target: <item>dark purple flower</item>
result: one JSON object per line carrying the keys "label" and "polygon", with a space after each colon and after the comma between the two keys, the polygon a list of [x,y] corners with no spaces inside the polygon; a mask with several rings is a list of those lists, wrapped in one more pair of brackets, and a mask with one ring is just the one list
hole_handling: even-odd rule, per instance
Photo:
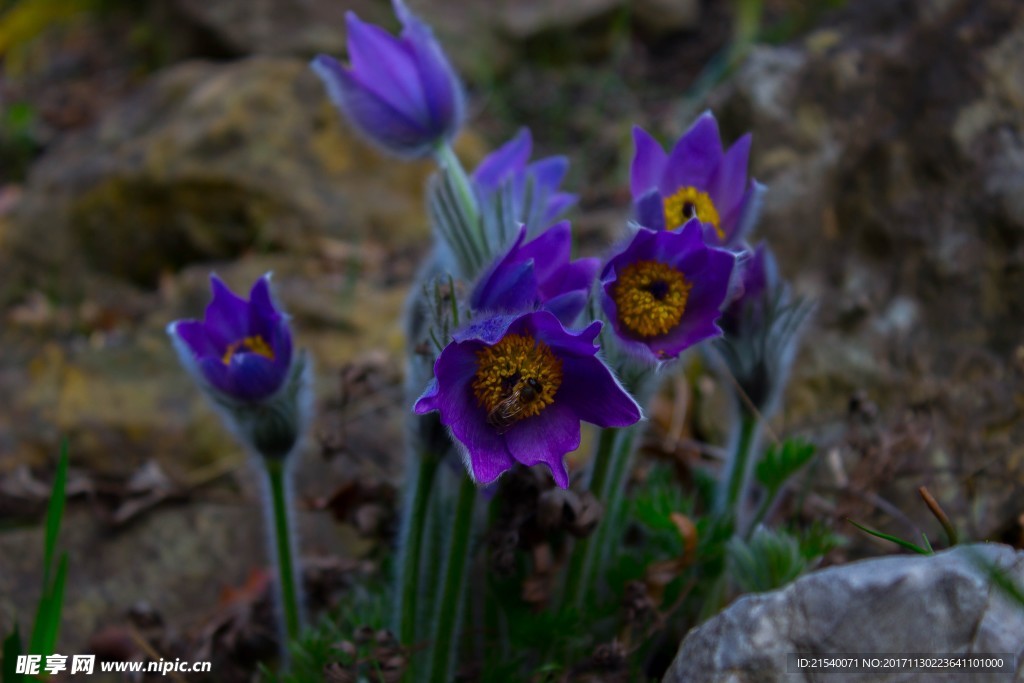
{"label": "dark purple flower", "polygon": [[540,311],[511,316],[497,316],[480,320],[455,335],[453,341],[442,351],[434,366],[435,378],[413,407],[417,415],[437,411],[461,447],[468,472],[478,483],[487,484],[518,463],[529,466],[546,463],[559,487],[568,487],[568,473],[563,458],[580,445],[580,421],[587,421],[602,427],[625,427],[640,420],[641,410],[596,353],[598,349],[594,342],[602,326],[598,321],[579,332],[568,332],[551,312]]}
{"label": "dark purple flower", "polygon": [[183,320],[170,323],[168,330],[186,368],[197,374],[201,381],[223,397],[237,402],[249,404],[263,401],[280,390],[288,377],[293,355],[291,335],[286,316],[277,309],[270,295],[269,274],[260,278],[252,287],[249,300],[238,297],[215,275],[211,275],[213,299],[206,309],[204,321]]}
{"label": "dark purple flower", "polygon": [[401,36],[397,38],[377,26],[362,22],[352,11],[346,15],[350,64],[346,67],[330,56],[319,55],[310,64],[326,85],[331,98],[355,127],[370,140],[385,150],[402,157],[421,157],[431,155],[438,146],[451,140],[462,124],[464,111],[462,87],[430,28],[409,11],[402,0],[393,0],[395,11],[403,26]]}
{"label": "dark purple flower", "polygon": [[744,316],[750,316],[755,324],[759,324],[768,300],[779,284],[779,279],[776,261],[763,241],[752,251],[745,252],[737,262],[738,283],[731,301],[726,305],[720,324],[727,333],[735,333],[741,324]]}
{"label": "dark purple flower", "polygon": [[641,227],[627,246],[608,261],[601,274],[602,304],[615,332],[628,350],[642,357],[661,360],[675,358],[684,350],[705,339],[720,336],[722,332],[716,324],[730,287],[736,257],[726,250],[708,247],[703,240],[701,222],[692,218],[679,231],[656,231]]}
{"label": "dark purple flower", "polygon": [[525,245],[526,227],[521,228],[515,243],[480,279],[471,294],[470,305],[473,310],[494,313],[519,312],[538,309],[549,310],[564,324],[571,325],[585,308],[590,289],[600,264],[599,258],[585,258],[570,262],[571,232],[568,220],[556,224]]}
{"label": "dark purple flower", "polygon": [[532,234],[550,225],[577,201],[576,195],[559,191],[559,187],[568,169],[568,160],[563,156],[551,156],[530,163],[532,148],[532,136],[528,128],[522,128],[515,137],[486,157],[475,170],[472,177],[481,203],[486,205],[507,183],[510,187],[514,220],[527,224]]}
{"label": "dark purple flower", "polygon": [[708,243],[717,246],[735,247],[755,221],[764,187],[752,179],[746,179],[751,137],[748,132],[724,152],[716,120],[710,112],[705,112],[677,142],[670,154],[666,154],[662,146],[640,127],[634,127],[635,154],[631,165],[631,187],[637,219],[641,225],[654,229],[674,230],[696,216],[702,221]]}

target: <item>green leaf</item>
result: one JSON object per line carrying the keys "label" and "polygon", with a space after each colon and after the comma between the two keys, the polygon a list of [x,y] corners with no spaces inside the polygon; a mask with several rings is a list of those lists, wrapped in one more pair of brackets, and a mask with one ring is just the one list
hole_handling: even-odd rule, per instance
{"label": "green leaf", "polygon": [[63,602],[63,593],[67,570],[67,555],[62,556],[55,578],[51,581],[53,574],[53,561],[65,506],[67,470],[68,466],[68,445],[66,439],[62,444],[60,457],[53,484],[46,517],[44,554],[43,583],[29,646],[30,653],[46,656],[52,654],[60,624]]}
{"label": "green leaf", "polygon": [[3,642],[2,653],[3,661],[0,680],[4,683],[22,683],[26,680],[24,674],[20,674],[16,673],[16,664],[19,655],[23,654],[21,639],[19,630],[16,624],[13,631]]}
{"label": "green leaf", "polygon": [[872,529],[857,523],[850,519],[846,520],[865,533],[896,544],[904,548],[923,555],[930,555],[934,553],[926,537],[924,537],[927,548],[923,548],[903,539]]}
{"label": "green leaf", "polygon": [[758,481],[772,494],[780,490],[787,480],[804,466],[814,457],[816,449],[815,445],[802,439],[794,438],[769,447],[755,467],[755,475]]}
{"label": "green leaf", "polygon": [[778,588],[797,578],[807,567],[797,539],[784,531],[759,527],[747,542],[737,536],[728,543],[728,566],[730,575],[745,592],[762,592]]}

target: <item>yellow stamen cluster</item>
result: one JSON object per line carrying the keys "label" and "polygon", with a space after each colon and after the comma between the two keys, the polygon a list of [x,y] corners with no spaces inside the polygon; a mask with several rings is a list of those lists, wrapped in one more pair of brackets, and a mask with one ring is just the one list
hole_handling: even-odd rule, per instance
{"label": "yellow stamen cluster", "polygon": [[528,380],[536,380],[539,391],[527,401],[523,399],[515,412],[515,421],[539,414],[544,408],[553,403],[555,395],[562,381],[562,362],[551,350],[548,345],[528,335],[509,334],[494,345],[477,352],[478,368],[471,387],[480,404],[489,412],[494,411],[503,401],[507,401],[522,390]]}
{"label": "yellow stamen cluster", "polygon": [[679,323],[685,310],[692,284],[686,280],[682,273],[663,263],[655,261],[639,261],[626,266],[617,276],[612,297],[616,305],[619,322],[630,331],[642,337],[654,337],[665,334]]}
{"label": "yellow stamen cluster", "polygon": [[680,226],[690,219],[696,217],[704,223],[712,226],[720,241],[725,242],[726,235],[720,225],[720,218],[714,203],[708,194],[693,187],[683,187],[663,200],[666,229],[671,230]]}
{"label": "yellow stamen cluster", "polygon": [[257,354],[273,361],[275,357],[272,349],[268,343],[259,335],[254,335],[242,339],[229,344],[222,357],[222,361],[225,365],[229,365],[235,354],[243,351]]}

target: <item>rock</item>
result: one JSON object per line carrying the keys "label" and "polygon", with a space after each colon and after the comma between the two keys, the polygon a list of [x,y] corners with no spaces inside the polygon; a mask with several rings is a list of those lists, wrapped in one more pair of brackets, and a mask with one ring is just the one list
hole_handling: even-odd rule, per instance
{"label": "rock", "polygon": [[389,13],[386,5],[365,0],[350,1],[342,5],[331,0],[250,0],[246,2],[205,2],[201,0],[175,0],[175,9],[188,20],[209,33],[225,51],[238,55],[262,54],[267,55],[294,55],[310,57],[320,52],[344,54],[346,44],[344,15],[346,10],[355,11],[363,20],[386,24]]}
{"label": "rock", "polygon": [[[860,391],[881,408],[871,449],[842,445],[840,461],[857,488],[870,488],[918,520],[928,519],[915,494],[921,484],[939,488],[957,524],[975,538],[987,538],[1020,512],[1016,484],[1024,474],[1024,422],[1021,418],[1020,320],[1024,317],[1024,114],[1024,64],[1019,57],[1024,41],[1024,8],[1014,0],[897,2],[876,0],[851,4],[826,25],[795,44],[755,48],[732,80],[712,95],[711,103],[728,138],[753,130],[753,174],[769,187],[755,240],[765,237],[777,253],[783,273],[820,302],[814,326],[807,336],[786,404],[786,424],[815,424],[821,435],[843,433],[850,396]],[[927,435],[911,446],[895,446],[889,432],[909,420],[927,423]],[[871,505],[842,500],[836,516],[873,514]]]}
{"label": "rock", "polygon": [[387,160],[355,138],[328,101],[323,87],[303,61],[287,58],[254,58],[226,64],[190,62],[169,69],[104,118],[95,129],[68,137],[36,165],[13,217],[9,240],[17,260],[45,274],[82,265],[143,286],[154,286],[161,275],[195,262],[229,258],[253,249],[313,253],[323,237],[394,244],[428,239],[421,194],[430,166]]}
{"label": "rock", "polygon": [[[1024,656],[1024,608],[992,584],[984,567],[993,567],[1019,585],[1024,585],[1024,552],[998,545],[963,546],[931,557],[904,556],[867,560],[814,572],[779,591],[745,596],[686,636],[663,682],[668,683],[747,683],[790,680],[795,673],[788,670],[788,655],[794,653],[812,656],[867,654],[999,654],[1012,660],[1017,671]],[[938,681],[1011,680],[1012,674],[982,674],[954,670],[947,674],[916,674]],[[842,673],[843,681],[911,681],[906,672]],[[831,675],[803,674],[801,680],[824,680]]]}
{"label": "rock", "polygon": [[584,24],[606,15],[622,7],[624,3],[620,0],[577,0],[565,3],[553,3],[542,0],[513,0],[502,3],[499,15],[500,26],[508,35],[518,40],[526,40],[550,31],[572,31],[579,28]]}

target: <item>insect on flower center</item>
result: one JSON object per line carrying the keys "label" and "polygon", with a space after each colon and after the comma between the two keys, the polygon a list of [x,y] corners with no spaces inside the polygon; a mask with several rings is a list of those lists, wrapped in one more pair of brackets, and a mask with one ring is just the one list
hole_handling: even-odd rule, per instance
{"label": "insect on flower center", "polygon": [[562,362],[545,343],[528,335],[508,334],[494,345],[477,352],[478,366],[472,385],[473,392],[479,403],[487,412],[488,423],[502,433],[520,420],[540,414],[547,406],[552,404],[556,393],[562,382]]}
{"label": "insect on flower center", "polygon": [[252,353],[262,356],[272,361],[275,359],[274,352],[268,343],[259,335],[253,335],[231,343],[227,347],[222,357],[222,361],[225,365],[229,365],[236,354],[245,352]]}
{"label": "insect on flower center", "polygon": [[612,295],[621,324],[632,332],[642,337],[653,337],[665,334],[679,323],[685,310],[692,284],[686,280],[682,273],[666,264],[656,261],[638,261],[627,266],[618,274]]}
{"label": "insect on flower center", "polygon": [[714,203],[708,194],[693,187],[683,187],[663,200],[664,212],[666,229],[671,230],[681,226],[687,221],[695,217],[704,223],[712,226],[720,241],[724,242],[726,237],[724,232],[720,225],[720,218]]}

